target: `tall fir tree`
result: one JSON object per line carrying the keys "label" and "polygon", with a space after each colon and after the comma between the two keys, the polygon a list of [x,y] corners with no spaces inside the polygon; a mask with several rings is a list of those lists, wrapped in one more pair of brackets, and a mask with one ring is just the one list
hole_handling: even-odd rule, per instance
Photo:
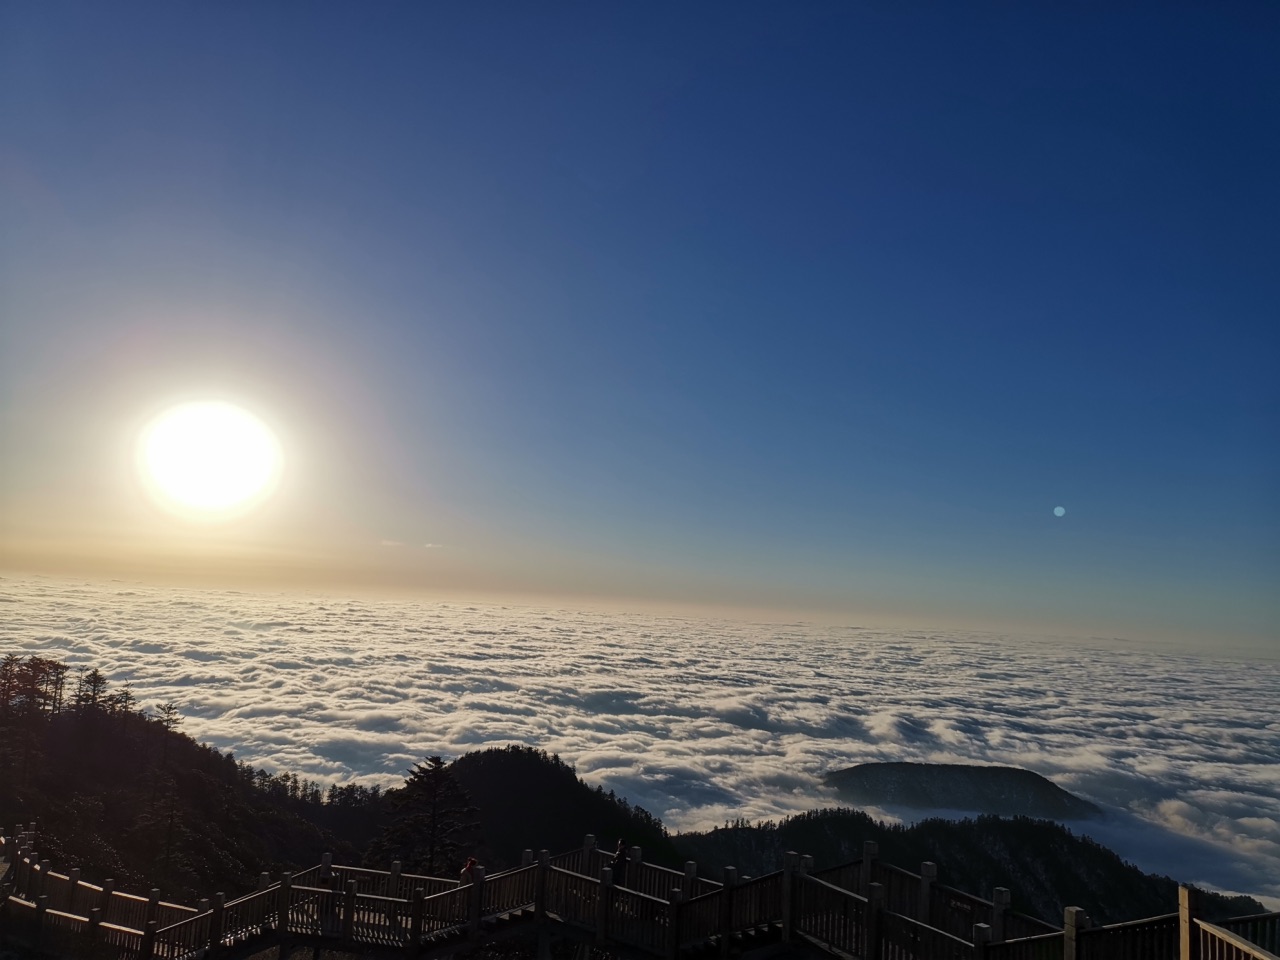
{"label": "tall fir tree", "polygon": [[455,877],[464,859],[464,852],[477,841],[479,826],[476,808],[443,759],[432,755],[423,763],[415,764],[402,787],[387,794],[391,809],[390,821],[370,848],[366,861],[369,865],[383,867],[398,859],[406,872],[443,877]]}

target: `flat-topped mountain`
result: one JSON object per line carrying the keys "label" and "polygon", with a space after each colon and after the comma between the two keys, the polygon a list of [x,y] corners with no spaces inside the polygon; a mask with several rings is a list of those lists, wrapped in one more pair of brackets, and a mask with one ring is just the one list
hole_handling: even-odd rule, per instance
{"label": "flat-topped mountain", "polygon": [[1022,816],[1055,820],[1079,820],[1099,817],[1103,813],[1097,806],[1064,790],[1049,780],[1031,771],[1014,767],[902,762],[860,764],[830,773],[825,778],[842,800],[856,806],[899,806],[923,810],[959,810],[1006,816]]}

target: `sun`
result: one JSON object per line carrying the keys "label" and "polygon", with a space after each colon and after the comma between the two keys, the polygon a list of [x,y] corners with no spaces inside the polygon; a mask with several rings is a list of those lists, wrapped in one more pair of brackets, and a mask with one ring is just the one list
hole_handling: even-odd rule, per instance
{"label": "sun", "polygon": [[223,401],[188,402],[169,409],[150,422],[138,438],[138,468],[144,483],[157,502],[169,511],[191,520],[216,521],[239,516],[266,500],[277,486],[283,467],[282,449],[272,430],[260,419],[245,409]]}

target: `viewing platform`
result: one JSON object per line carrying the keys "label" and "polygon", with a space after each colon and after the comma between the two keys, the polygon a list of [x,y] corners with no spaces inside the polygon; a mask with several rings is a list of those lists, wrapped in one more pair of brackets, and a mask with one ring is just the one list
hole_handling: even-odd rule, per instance
{"label": "viewing platform", "polygon": [[862,858],[828,869],[814,871],[812,857],[787,852],[781,871],[744,879],[727,866],[721,883],[699,876],[696,863],[687,862],[683,872],[644,862],[639,848],[632,848],[623,883],[615,883],[609,857],[588,834],[581,848],[558,854],[524,851],[521,866],[489,875],[477,867],[473,883],[403,873],[395,862],[388,872],[333,864],[327,853],[318,866],[274,879],[263,873],[256,891],[229,901],[221,893],[192,906],[118,892],[110,879],[97,886],[82,879],[77,868],[61,874],[40,858],[33,824],[0,841],[0,938],[50,957],[95,957],[146,960],[240,960],[274,947],[282,958],[328,949],[366,957],[445,957],[511,937],[537,938],[539,958],[549,957],[552,940],[568,939],[634,959],[707,960],[800,951],[845,960],[1280,960],[1280,912],[1210,923],[1199,916],[1193,889],[1181,887],[1176,913],[1125,923],[1094,927],[1081,909],[1067,906],[1061,928],[1011,910],[1010,890],[997,887],[991,902],[938,883],[936,864],[925,862],[916,873],[882,862],[875,843],[865,842]]}

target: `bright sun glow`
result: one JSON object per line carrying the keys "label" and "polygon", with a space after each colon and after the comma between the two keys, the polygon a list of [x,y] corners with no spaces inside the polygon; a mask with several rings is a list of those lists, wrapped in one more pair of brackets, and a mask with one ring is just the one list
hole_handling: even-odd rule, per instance
{"label": "bright sun glow", "polygon": [[153,495],[165,508],[192,519],[217,520],[238,516],[268,497],[278,482],[283,463],[280,446],[271,430],[259,419],[242,408],[223,402],[192,402],[173,407],[151,422],[141,435],[138,450],[139,471]]}

